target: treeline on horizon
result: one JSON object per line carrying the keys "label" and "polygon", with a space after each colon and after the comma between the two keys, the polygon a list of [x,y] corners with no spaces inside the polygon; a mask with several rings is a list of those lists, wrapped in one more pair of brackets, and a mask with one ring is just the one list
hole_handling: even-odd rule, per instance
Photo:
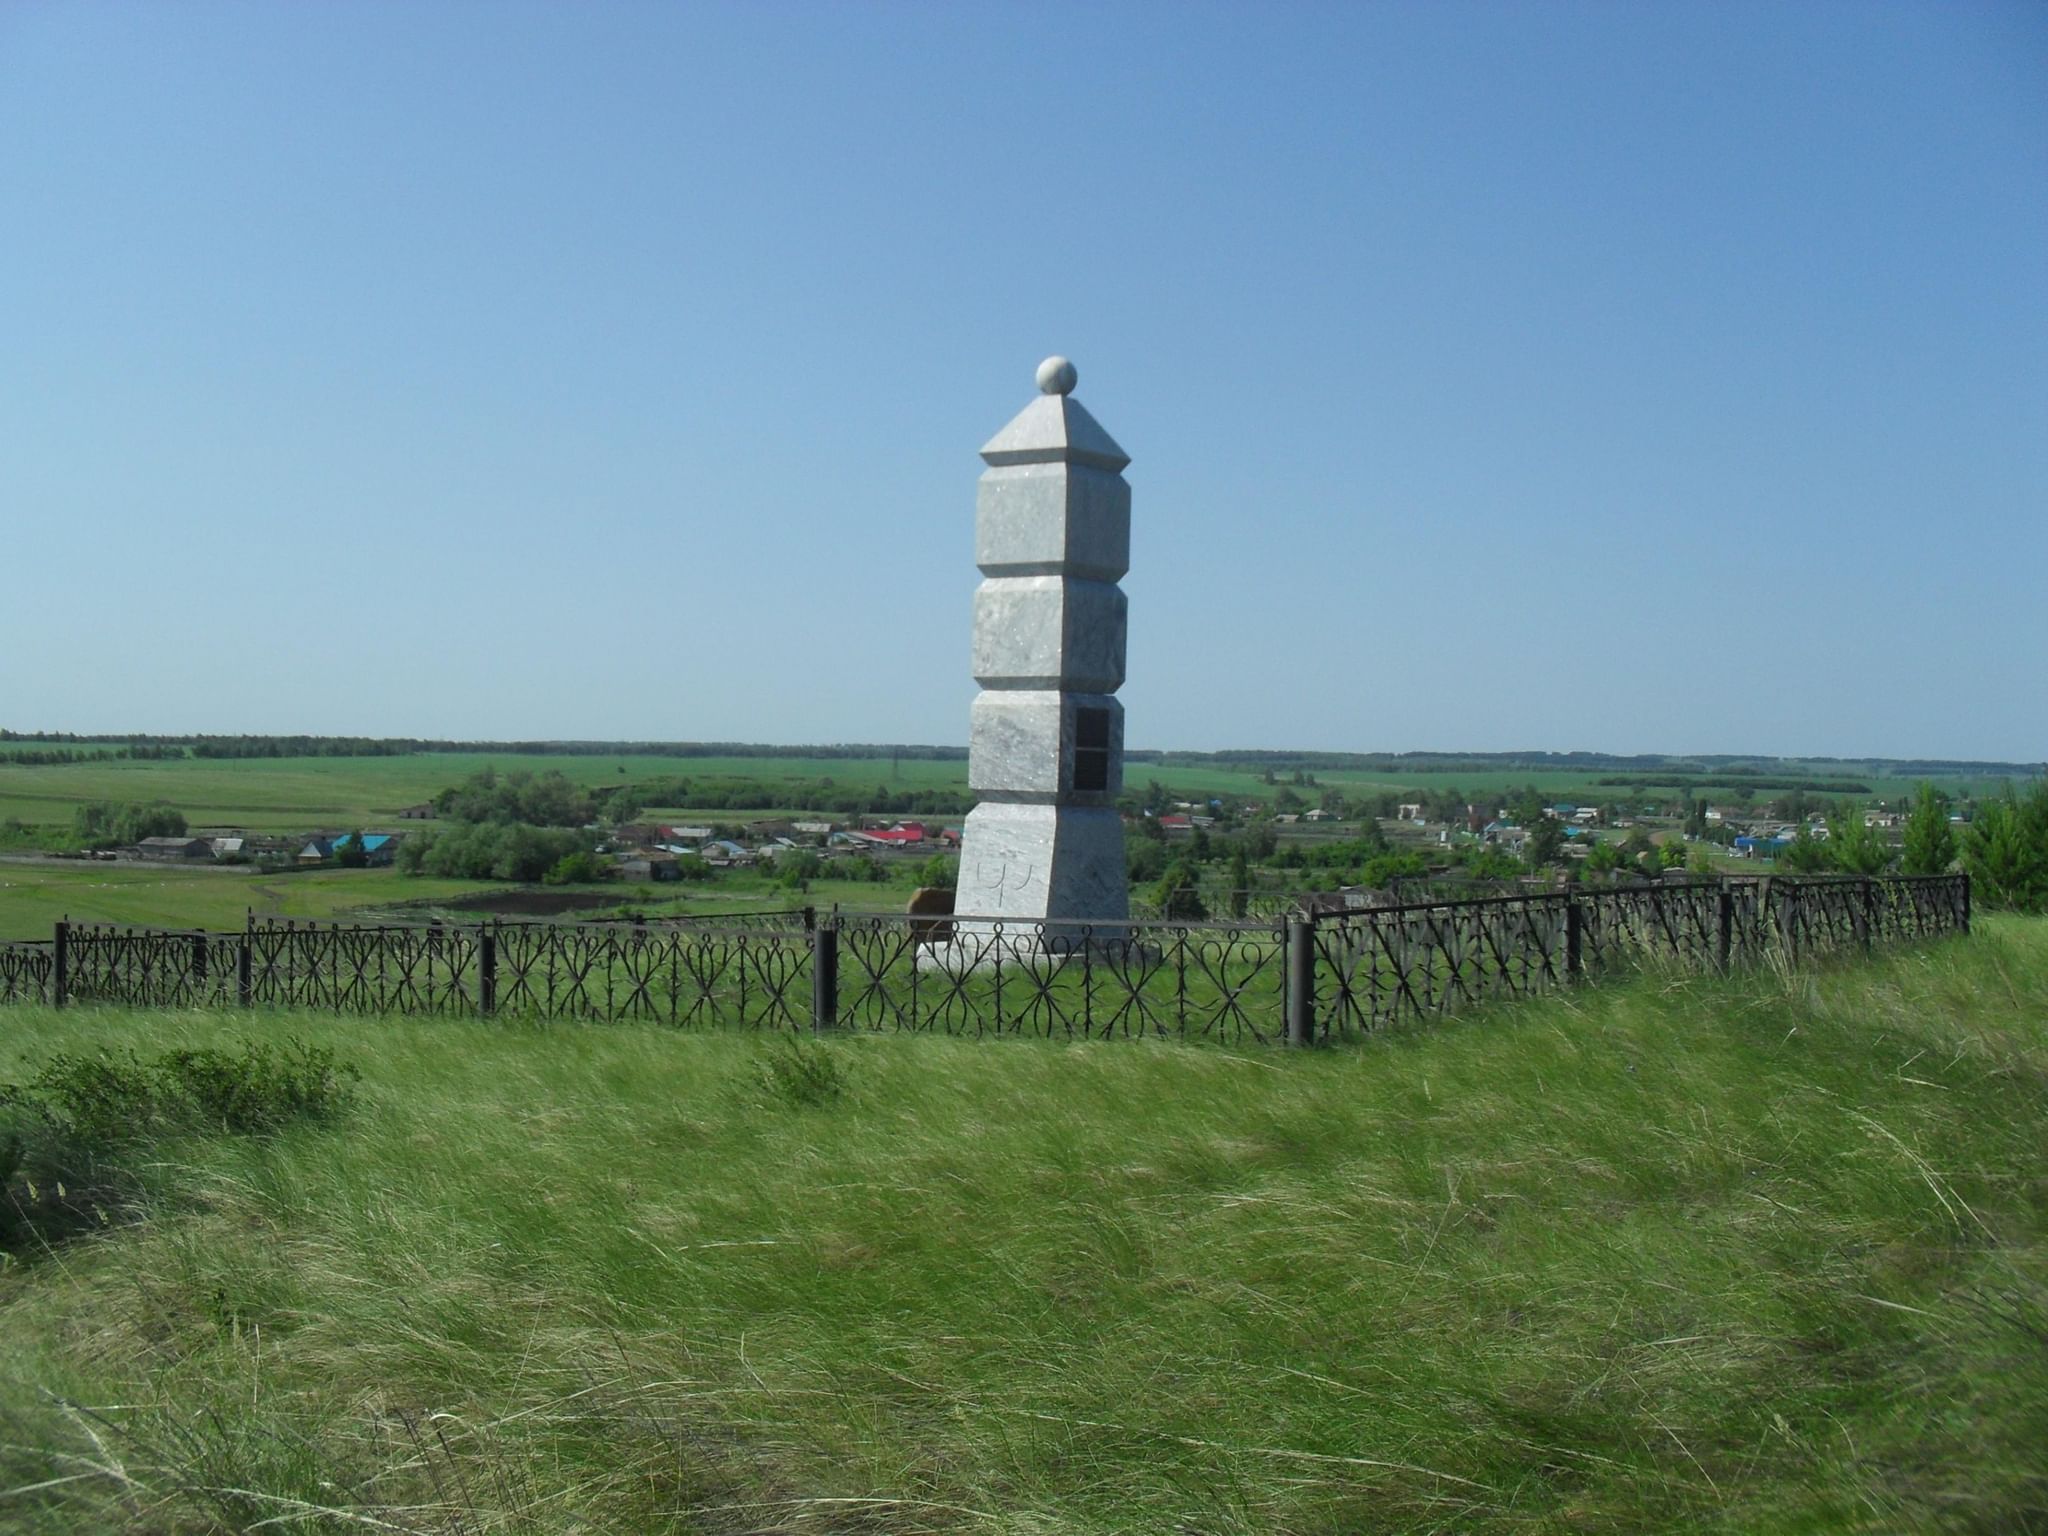
{"label": "treeline on horizon", "polygon": [[[1361,753],[1256,749],[1237,749],[1212,752],[1169,751],[1126,754],[1128,759],[1150,761],[1166,767],[1238,767],[1250,771],[1300,769],[1309,771],[1402,772],[1592,771],[1619,775],[1598,781],[1603,784],[1683,784],[1684,776],[1717,784],[1749,781],[1757,788],[1814,787],[1809,778],[1788,779],[1782,783],[1758,782],[1806,766],[1902,778],[1935,776],[2028,777],[2042,774],[2045,764],[1970,760],[1799,757],[1776,757],[1753,754],[1621,755],[1583,751],[1557,752],[1439,753],[1435,752]],[[1662,779],[1634,777],[1628,774],[1662,774]]]}
{"label": "treeline on horizon", "polygon": [[[850,743],[784,745],[740,742],[482,740],[345,736],[28,732],[0,729],[0,761],[44,765],[110,757],[146,760],[189,756],[202,759],[401,756],[434,753],[505,753],[524,756],[627,756],[875,761],[966,761],[967,747],[928,744]],[[1663,774],[1664,778],[1620,777],[1599,782],[1685,786],[1687,777],[1717,784],[1747,782],[1758,788],[1821,788],[1808,779],[1771,782],[1804,766],[1887,777],[2035,777],[2045,765],[1987,760],[1774,757],[1755,754],[1611,754],[1587,751],[1429,752],[1370,753],[1273,749],[1231,749],[1208,752],[1130,748],[1125,755],[1128,763],[1228,770],[1387,773],[1413,772],[1586,771],[1622,775]],[[1844,784],[1820,792],[1867,792],[1867,786]]]}

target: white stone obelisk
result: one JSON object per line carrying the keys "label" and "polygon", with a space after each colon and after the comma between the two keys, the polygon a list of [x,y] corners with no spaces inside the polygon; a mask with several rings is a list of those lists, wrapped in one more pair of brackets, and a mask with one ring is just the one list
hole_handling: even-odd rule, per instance
{"label": "white stone obelisk", "polygon": [[[1071,394],[1078,375],[1066,358],[1052,357],[1038,367],[1039,396],[983,447],[976,520],[976,562],[984,577],[975,596],[971,670],[982,688],[971,714],[969,778],[978,803],[964,824],[955,913],[1025,922],[1120,922],[1128,918],[1128,888],[1120,812],[1124,735],[1123,708],[1114,696],[1125,676],[1126,598],[1117,583],[1128,568],[1130,489],[1121,473],[1130,458]],[[971,941],[976,924],[966,923],[960,937]]]}

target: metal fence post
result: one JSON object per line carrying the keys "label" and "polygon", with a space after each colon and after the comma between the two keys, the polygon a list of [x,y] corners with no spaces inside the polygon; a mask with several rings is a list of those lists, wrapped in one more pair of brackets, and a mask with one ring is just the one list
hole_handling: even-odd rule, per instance
{"label": "metal fence post", "polygon": [[[812,981],[812,1010],[814,1031],[820,1032],[834,1028],[837,1023],[838,993],[838,925],[834,920],[811,928],[813,966]],[[806,908],[807,919],[813,910]]]}
{"label": "metal fence post", "polygon": [[237,1003],[244,1008],[251,1007],[253,1000],[252,965],[252,934],[246,926],[240,939],[237,963]]}
{"label": "metal fence post", "polygon": [[480,1012],[485,1015],[494,1014],[496,1007],[496,936],[494,928],[487,926],[480,930],[478,949],[478,992]]}
{"label": "metal fence post", "polygon": [[1874,914],[1876,882],[1871,876],[1862,877],[1859,904],[1857,910],[1852,916],[1856,937],[1865,951],[1872,949],[1875,936]]}
{"label": "metal fence post", "polygon": [[1971,924],[1972,881],[1970,876],[1966,873],[1961,876],[1960,923],[1961,931],[1966,937],[1970,934]]}
{"label": "metal fence post", "polygon": [[191,965],[192,979],[195,987],[203,988],[208,975],[208,939],[206,933],[198,932],[193,935],[192,944]]}
{"label": "metal fence post", "polygon": [[1568,894],[1566,900],[1565,916],[1566,920],[1565,948],[1566,976],[1569,982],[1578,982],[1582,976],[1582,909],[1576,898]]}
{"label": "metal fence post", "polygon": [[1286,998],[1285,1039],[1289,1046],[1308,1046],[1314,1038],[1315,925],[1313,917],[1298,915],[1288,918],[1286,928]]}
{"label": "metal fence post", "polygon": [[55,923],[53,931],[53,953],[51,977],[51,1007],[60,1008],[66,1005],[68,994],[68,959],[69,927],[68,920],[60,920]]}
{"label": "metal fence post", "polygon": [[1732,892],[1724,881],[1717,889],[1717,969],[1725,974],[1731,968],[1733,941],[1733,905]]}

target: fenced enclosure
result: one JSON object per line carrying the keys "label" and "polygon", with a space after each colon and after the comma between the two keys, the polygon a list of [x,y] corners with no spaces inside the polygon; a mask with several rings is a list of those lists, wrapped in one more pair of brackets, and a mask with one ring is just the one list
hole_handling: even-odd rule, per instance
{"label": "fenced enclosure", "polygon": [[1959,876],[1732,879],[1553,890],[1325,912],[1301,908],[1271,920],[1015,924],[990,919],[829,912],[605,923],[526,922],[362,924],[252,919],[242,932],[218,933],[59,923],[50,940],[0,944],[0,1002],[111,1003],[165,1007],[283,1007],[371,1013],[659,1023],[681,1028],[820,1029],[1069,1038],[1157,1037],[1229,1043],[1336,1040],[1496,998],[1526,996],[1651,964],[1708,972],[1968,932],[1970,881]]}

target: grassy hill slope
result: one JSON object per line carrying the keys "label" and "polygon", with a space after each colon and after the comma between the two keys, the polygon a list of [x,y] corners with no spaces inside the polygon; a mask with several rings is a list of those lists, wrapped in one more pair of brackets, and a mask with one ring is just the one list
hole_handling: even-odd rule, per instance
{"label": "grassy hill slope", "polygon": [[1459,1532],[2048,1530],[2048,923],[2005,920],[1964,941],[1817,975],[1643,981],[1506,1009],[1350,1050],[1289,1055],[1120,1044],[1068,1046],[883,1038],[801,1045],[731,1036],[256,1015],[0,1012],[0,1078],[15,1080],[57,1051],[307,1034],[363,1068],[359,1107],[339,1126],[172,1144],[143,1174],[156,1193],[142,1221],[17,1258],[0,1276],[0,1530],[578,1532]]}

